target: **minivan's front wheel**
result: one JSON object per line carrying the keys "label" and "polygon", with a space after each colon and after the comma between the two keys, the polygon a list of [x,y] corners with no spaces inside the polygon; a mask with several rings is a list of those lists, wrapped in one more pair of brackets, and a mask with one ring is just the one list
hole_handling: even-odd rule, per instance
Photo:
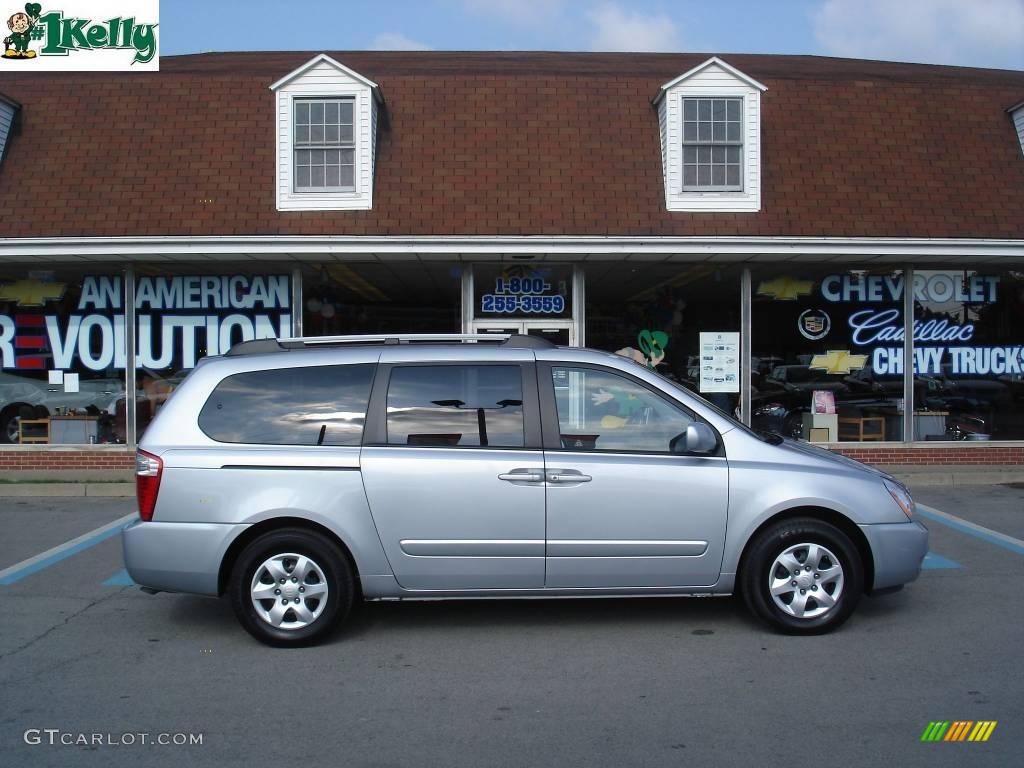
{"label": "minivan's front wheel", "polygon": [[863,566],[855,546],[841,530],[827,523],[809,518],[799,518],[782,522],[765,530],[752,542],[742,569],[741,587],[745,601],[752,612],[779,630],[791,634],[817,634],[830,631],[845,621],[854,610],[863,590]]}
{"label": "minivan's front wheel", "polygon": [[267,533],[254,540],[242,551],[233,569],[229,588],[232,605],[239,620],[248,632],[264,643],[277,646],[309,645],[322,640],[349,612],[353,598],[353,579],[346,557],[333,542],[308,531],[297,529],[283,529]]}

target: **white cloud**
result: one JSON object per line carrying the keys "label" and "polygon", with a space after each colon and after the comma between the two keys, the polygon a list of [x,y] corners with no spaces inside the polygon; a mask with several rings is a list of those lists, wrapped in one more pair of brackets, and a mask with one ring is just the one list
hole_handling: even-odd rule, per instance
{"label": "white cloud", "polygon": [[625,11],[615,3],[604,3],[586,13],[587,19],[594,27],[590,42],[590,49],[600,51],[680,51],[680,42],[675,25],[670,18],[662,14],[650,15]]}
{"label": "white cloud", "polygon": [[1024,68],[1024,2],[1020,0],[826,0],[813,14],[815,36],[827,53],[840,56],[974,66]]}
{"label": "white cloud", "polygon": [[403,50],[408,51],[433,50],[432,47],[424,43],[412,39],[400,33],[392,32],[385,32],[377,35],[370,44],[370,50]]}

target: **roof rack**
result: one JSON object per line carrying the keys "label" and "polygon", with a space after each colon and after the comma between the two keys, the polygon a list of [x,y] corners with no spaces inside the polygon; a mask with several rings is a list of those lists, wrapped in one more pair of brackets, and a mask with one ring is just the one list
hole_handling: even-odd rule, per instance
{"label": "roof rack", "polygon": [[241,342],[232,346],[225,356],[236,356],[284,351],[325,346],[339,346],[349,344],[378,344],[391,345],[415,343],[455,343],[478,342],[500,342],[502,346],[517,348],[552,348],[556,344],[542,337],[520,334],[488,333],[487,334],[392,334],[297,337],[286,337],[278,339],[260,339]]}

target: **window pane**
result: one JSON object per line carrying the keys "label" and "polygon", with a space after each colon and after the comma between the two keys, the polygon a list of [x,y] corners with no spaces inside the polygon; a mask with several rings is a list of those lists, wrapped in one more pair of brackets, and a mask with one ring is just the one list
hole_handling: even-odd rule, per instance
{"label": "window pane", "polygon": [[315,102],[310,105],[310,121],[315,124],[317,123],[322,124],[324,121],[324,104],[321,102]]}
{"label": "window pane", "polygon": [[728,141],[741,141],[740,126],[738,123],[727,123],[727,135],[726,137]]}
{"label": "window pane", "polygon": [[684,123],[684,141],[691,142],[697,140],[697,123]]}
{"label": "window pane", "polygon": [[725,186],[725,166],[713,166],[712,171],[712,183],[716,186]]}
{"label": "window pane", "polygon": [[326,185],[329,187],[336,187],[340,186],[340,181],[339,166],[327,166],[326,171]]}
{"label": "window pane", "polygon": [[338,126],[334,125],[328,125],[325,130],[325,142],[329,144],[337,144],[340,140],[340,130]]}
{"label": "window pane", "polygon": [[296,143],[308,143],[310,136],[310,131],[308,126],[297,126],[296,131]]}
{"label": "window pane", "polygon": [[724,123],[713,123],[713,140],[717,142],[726,140],[726,127]]}
{"label": "window pane", "polygon": [[712,141],[712,123],[699,123],[698,137],[700,141]]}
{"label": "window pane", "polygon": [[296,163],[299,165],[303,165],[307,166],[310,164],[310,160],[311,150],[296,150]]}
{"label": "window pane", "polygon": [[727,162],[734,164],[739,164],[741,159],[741,147],[727,147],[726,152]]}
{"label": "window pane", "polygon": [[326,150],[313,150],[311,154],[313,164],[318,165],[322,165],[326,164]]}
{"label": "window pane", "polygon": [[697,162],[697,147],[683,147],[683,162],[686,163],[692,164]]}
{"label": "window pane", "polygon": [[340,103],[340,123],[353,124],[353,103],[350,99]]}
{"label": "window pane", "polygon": [[571,450],[603,450],[670,453],[670,441],[684,433],[693,420],[689,414],[646,388],[622,376],[609,372],[590,369],[556,367],[552,369],[562,447]]}
{"label": "window pane", "polygon": [[360,444],[374,366],[370,364],[294,368],[249,372],[226,377],[214,390],[200,412],[198,425],[211,438],[220,442],[283,445],[317,445],[323,429],[322,445],[356,445]]}
{"label": "window pane", "polygon": [[352,143],[354,139],[353,127],[350,125],[342,125],[340,128],[340,143]]}
{"label": "window pane", "polygon": [[731,121],[738,121],[740,118],[740,100],[731,99],[727,103],[727,119]]}
{"label": "window pane", "polygon": [[522,403],[521,373],[518,366],[410,366],[395,368],[392,373],[387,396],[387,442],[393,445],[495,447],[524,447],[524,421]]}
{"label": "window pane", "polygon": [[349,149],[347,150],[339,150],[341,161],[343,164],[352,165],[354,164],[354,150]]}
{"label": "window pane", "polygon": [[704,186],[709,185],[711,182],[710,166],[698,166],[698,186]]}
{"label": "window pane", "polygon": [[701,99],[699,102],[699,119],[703,121],[710,121],[712,117],[712,105],[710,99]]}
{"label": "window pane", "polygon": [[308,166],[296,166],[296,187],[301,188],[305,188],[309,187],[310,179],[310,172]]}
{"label": "window pane", "polygon": [[694,186],[697,182],[697,169],[695,165],[685,165],[684,168],[683,184],[686,186]]}
{"label": "window pane", "polygon": [[716,121],[724,121],[726,114],[726,102],[723,100],[713,100],[712,118]]}
{"label": "window pane", "polygon": [[308,124],[309,120],[309,104],[306,102],[296,102],[296,124]]}
{"label": "window pane", "polygon": [[697,118],[697,100],[693,99],[683,99],[684,116],[684,120],[689,121],[695,121]]}
{"label": "window pane", "polygon": [[313,166],[310,170],[310,187],[323,187],[325,184],[325,177],[324,168],[321,166]]}
{"label": "window pane", "polygon": [[726,160],[726,147],[712,147],[712,159],[714,163],[719,164],[724,164]]}
{"label": "window pane", "polygon": [[354,187],[354,167],[351,165],[345,165],[340,167],[340,186],[345,187]]}
{"label": "window pane", "polygon": [[727,183],[729,186],[736,187],[740,186],[740,171],[739,167],[730,165],[731,166],[727,166]]}
{"label": "window pane", "polygon": [[316,144],[321,144],[324,140],[324,127],[321,125],[312,125],[310,129],[310,142]]}
{"label": "window pane", "polygon": [[712,147],[698,147],[698,159],[701,164],[707,164],[711,163],[712,159]]}
{"label": "window pane", "polygon": [[325,114],[325,121],[329,124],[335,124],[339,122],[339,104],[336,102],[331,102],[326,105]]}
{"label": "window pane", "polygon": [[339,165],[341,162],[341,150],[325,150],[325,163],[331,165]]}

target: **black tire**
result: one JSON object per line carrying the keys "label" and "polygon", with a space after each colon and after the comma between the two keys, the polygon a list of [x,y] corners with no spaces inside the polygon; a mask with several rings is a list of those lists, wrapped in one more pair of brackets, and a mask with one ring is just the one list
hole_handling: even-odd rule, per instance
{"label": "black tire", "polygon": [[[228,589],[233,609],[242,626],[255,638],[266,644],[281,647],[312,645],[325,639],[350,612],[354,595],[354,579],[348,558],[334,542],[320,535],[303,529],[288,528],[269,532],[255,539],[243,549],[233,567]],[[278,607],[276,597],[260,600],[258,610],[252,594],[257,571],[261,572],[261,584],[268,589],[288,589],[281,599],[294,600],[301,607],[292,609]],[[288,569],[289,562],[296,562],[289,555],[305,557],[317,568],[299,583]],[[269,561],[280,564],[289,583],[280,585],[270,580],[270,572],[264,565]],[[298,594],[303,583],[312,591],[322,584],[327,588],[322,608],[317,598]],[[269,618],[271,611],[284,611],[281,626],[273,626]],[[296,613],[300,608],[313,618],[302,627],[303,616]]]}
{"label": "black tire", "polygon": [[[781,522],[762,531],[750,545],[741,568],[740,587],[744,599],[751,612],[779,631],[789,634],[821,634],[837,628],[852,614],[864,590],[864,569],[857,549],[847,535],[833,525],[811,518],[796,518]],[[807,571],[810,549],[802,545],[815,545],[817,559]],[[773,579],[779,590],[789,590],[774,596],[770,592]],[[778,558],[784,558],[794,565],[789,571]],[[834,603],[826,606],[816,595],[822,595]],[[824,576],[827,583],[820,581],[819,575]],[[794,579],[798,584],[790,590]],[[839,566],[839,573],[831,569]],[[794,557],[786,557],[787,551]]]}

